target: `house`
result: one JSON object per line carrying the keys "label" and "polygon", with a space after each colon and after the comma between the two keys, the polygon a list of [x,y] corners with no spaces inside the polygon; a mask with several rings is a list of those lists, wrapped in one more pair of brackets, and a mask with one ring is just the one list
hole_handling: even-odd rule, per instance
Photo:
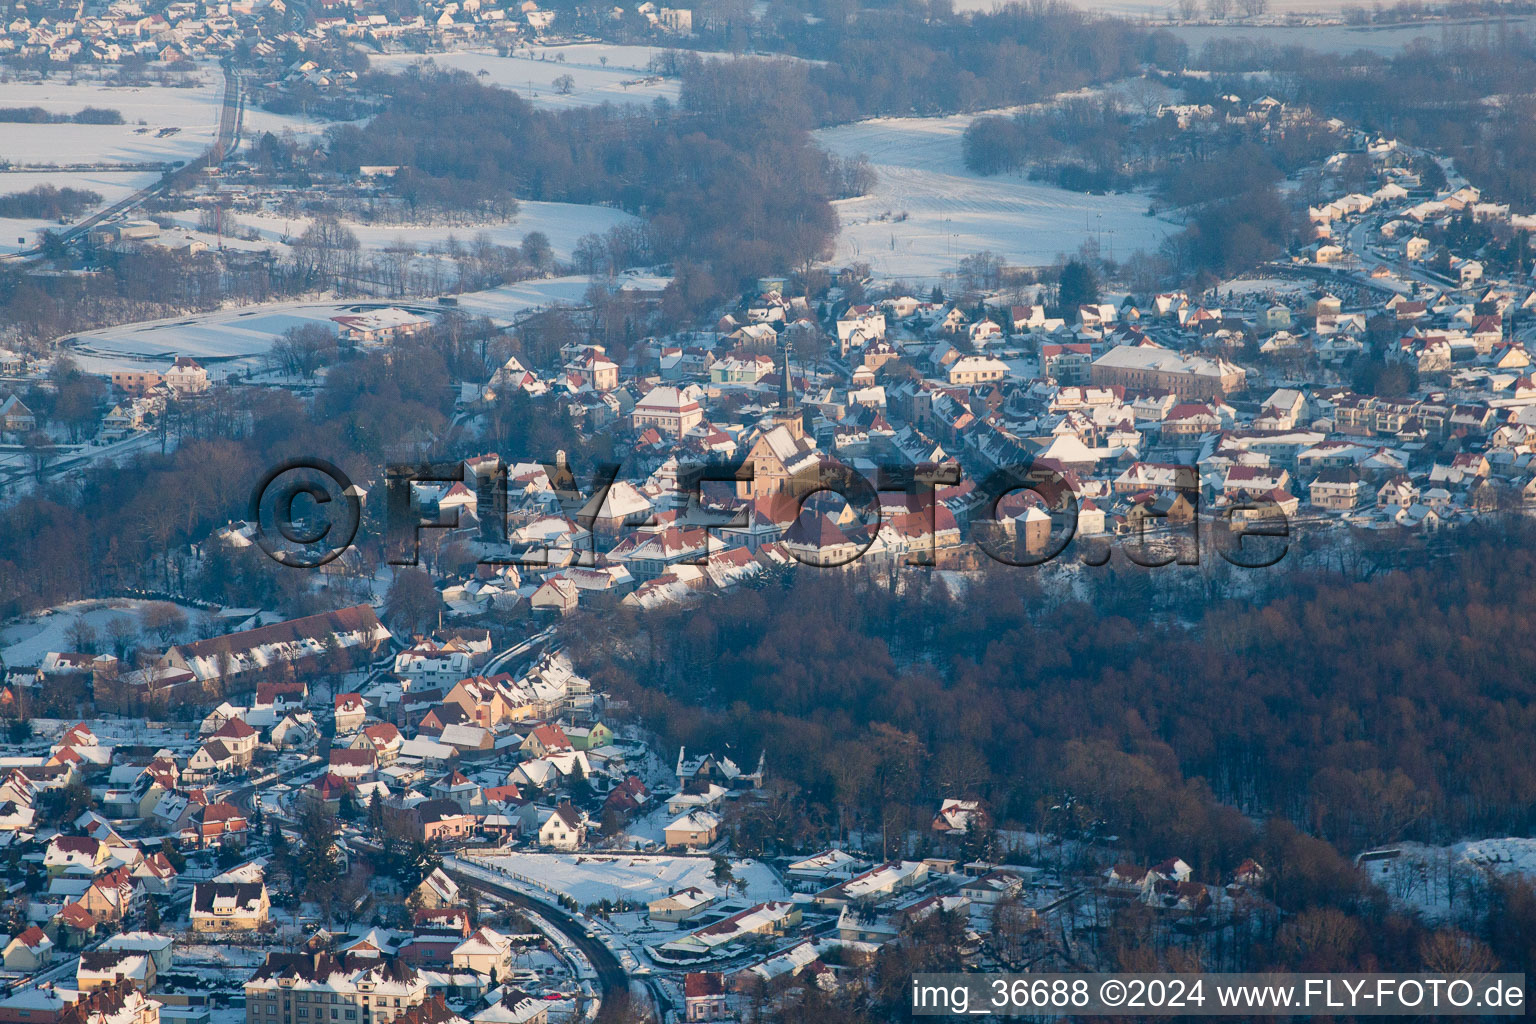
{"label": "house", "polygon": [[685,1022],[723,1021],[734,1018],[728,1007],[727,992],[724,975],[718,972],[689,972],[684,979]]}
{"label": "house", "polygon": [[296,677],[319,671],[337,659],[372,655],[391,637],[371,606],[364,604],[171,647],[146,671],[128,680],[142,689],[146,697],[161,702],[185,694],[199,699],[208,692],[249,690],[280,668],[290,667]]}
{"label": "house", "polygon": [[398,728],[393,723],[378,723],[364,727],[351,743],[353,749],[371,749],[377,764],[381,769],[395,763],[404,744],[404,739]]}
{"label": "house", "polygon": [[536,611],[552,611],[562,615],[575,610],[579,603],[579,589],[572,580],[564,576],[553,576],[540,585],[530,597],[530,607]]}
{"label": "house", "polygon": [[98,924],[94,917],[77,902],[70,902],[65,904],[53,918],[57,930],[56,935],[59,945],[71,949],[80,949],[91,941],[97,932]]}
{"label": "house", "polygon": [[35,417],[28,408],[16,395],[12,394],[0,403],[0,433],[25,434],[36,429]]}
{"label": "house", "polygon": [[71,836],[57,835],[50,841],[44,853],[43,865],[51,879],[65,875],[82,876],[90,879],[111,867],[111,850],[106,844],[91,836]]}
{"label": "house", "polygon": [[210,735],[209,740],[221,742],[236,766],[244,768],[250,765],[259,740],[258,732],[239,717],[231,717]]}
{"label": "house", "polygon": [[154,986],[157,973],[155,962],[148,954],[129,950],[97,950],[83,951],[78,958],[76,973],[76,987],[83,992],[114,984],[121,980],[127,980],[141,992],[147,992]]}
{"label": "house", "polygon": [[689,812],[666,826],[664,831],[666,847],[693,850],[704,848],[714,844],[718,837],[720,819],[707,811],[698,810]]}
{"label": "house", "polygon": [[1007,373],[1007,365],[1000,360],[979,356],[963,356],[952,364],[948,369],[948,383],[965,386],[1003,380]]}
{"label": "house", "polygon": [[960,894],[975,904],[991,905],[1017,896],[1022,889],[1022,880],[1018,875],[1004,871],[994,871],[968,881],[961,886]]}
{"label": "house", "polygon": [[265,963],[245,983],[246,1019],[251,1024],[314,1024],[318,1020],[330,1021],[330,1011],[338,1022],[351,1019],[359,1024],[387,1024],[398,1020],[405,1024],[452,1024],[456,1019],[445,1008],[425,1019],[417,1012],[432,1000],[426,976],[395,957],[362,954],[318,952],[268,952]]}
{"label": "house", "polygon": [[529,758],[541,758],[556,752],[574,750],[574,745],[559,724],[545,724],[537,727],[528,733],[520,747],[520,752]]}
{"label": "house", "polygon": [[339,338],[356,344],[375,344],[415,335],[430,328],[432,321],[402,309],[392,307],[336,316],[329,319],[336,324]]}
{"label": "house", "polygon": [[488,927],[481,926],[454,949],[452,955],[452,967],[457,970],[466,970],[487,977],[506,977],[512,966],[514,946],[512,940]]}
{"label": "house", "polygon": [[672,893],[665,897],[650,902],[647,907],[648,915],[651,920],[673,923],[684,922],[700,915],[715,902],[715,897],[696,887],[688,887]]}
{"label": "house", "polygon": [[233,883],[208,882],[194,884],[193,895],[190,913],[193,932],[218,933],[261,930],[268,924],[270,905],[269,897],[264,883]]}
{"label": "house", "polygon": [[108,923],[120,921],[132,913],[139,891],[130,869],[124,865],[97,878],[74,902],[100,923]]}
{"label": "house", "polygon": [[191,816],[191,824],[182,831],[183,838],[190,838],[195,846],[213,846],[220,845],[231,838],[242,840],[249,829],[248,821],[243,812],[228,802],[219,801],[203,806]]}
{"label": "house", "polygon": [[461,893],[459,887],[439,866],[426,876],[412,893],[420,907],[427,909],[448,909],[456,907],[461,903]]}
{"label": "house", "polygon": [[1081,385],[1088,383],[1092,359],[1092,348],[1089,344],[1071,343],[1067,344],[1048,344],[1040,346],[1041,371],[1043,376],[1063,386]]}
{"label": "house", "polygon": [[543,847],[569,852],[579,849],[585,841],[586,824],[582,816],[567,802],[562,802],[557,808],[548,812],[541,822],[538,833],[538,844]]}
{"label": "house", "polygon": [[476,815],[465,812],[455,801],[441,799],[427,799],[409,808],[408,825],[416,838],[425,844],[445,839],[466,837],[473,832],[478,822]]}
{"label": "house", "polygon": [[650,427],[664,434],[679,437],[696,427],[703,420],[703,412],[697,401],[685,391],[671,386],[663,385],[652,389],[635,405],[631,415],[632,426],[638,432]]}
{"label": "house", "polygon": [[209,380],[207,370],[193,359],[186,357],[179,357],[164,375],[164,383],[175,392],[182,395],[199,393],[208,390]]}
{"label": "house", "polygon": [[1308,486],[1312,504],[1325,509],[1346,511],[1355,508],[1360,502],[1362,485],[1360,472],[1353,468],[1328,468],[1321,471]]}
{"label": "house", "polygon": [[53,958],[54,942],[38,927],[34,925],[21,931],[4,947],[3,954],[4,965],[9,970],[28,973],[36,971],[51,963]]}
{"label": "house", "polygon": [[157,973],[162,973],[172,968],[174,961],[174,948],[175,938],[171,935],[140,931],[122,933],[108,937],[97,948],[104,951],[130,952],[144,954],[150,958]]}
{"label": "house", "polygon": [[1097,386],[1117,386],[1139,390],[1165,390],[1185,399],[1208,399],[1221,398],[1244,390],[1246,386],[1246,370],[1225,360],[1192,353],[1181,353],[1150,344],[1119,346],[1110,350],[1093,362],[1090,369],[1090,381]]}
{"label": "house", "polygon": [[781,936],[802,923],[804,910],[798,903],[775,901],[755,905],[681,938],[664,943],[660,947],[664,952],[696,956],[710,953],[759,936]]}
{"label": "house", "polygon": [[929,864],[919,861],[889,861],[817,893],[813,898],[817,904],[832,906],[852,903],[873,904],[882,902],[901,892],[909,890],[923,884],[929,876]]}
{"label": "house", "polygon": [[362,726],[367,714],[367,702],[358,693],[342,693],[334,698],[335,727],[337,734],[354,733]]}
{"label": "house", "polygon": [[977,800],[945,799],[933,821],[932,828],[935,832],[940,832],[952,835],[963,835],[973,828],[984,827],[990,822],[989,816]]}

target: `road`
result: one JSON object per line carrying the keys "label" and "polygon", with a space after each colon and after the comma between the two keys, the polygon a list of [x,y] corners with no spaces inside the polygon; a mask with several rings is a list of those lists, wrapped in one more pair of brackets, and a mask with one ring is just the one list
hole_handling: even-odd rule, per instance
{"label": "road", "polygon": [[[181,168],[59,233],[56,237],[65,244],[73,243],[98,224],[127,212],[145,201],[166,191],[184,176],[195,174],[205,166],[219,164],[233,149],[238,136],[242,110],[240,73],[226,67],[223,71],[225,82],[218,134],[213,144],[203,157],[189,162]],[[4,260],[28,259],[39,254],[42,247],[35,246],[0,258]]]}
{"label": "road", "polygon": [[598,985],[604,1000],[628,998],[630,994],[629,977],[612,951],[598,939],[587,937],[588,926],[562,909],[529,897],[514,887],[497,883],[477,873],[466,872],[446,864],[443,869],[459,883],[495,896],[507,903],[539,914],[565,935],[588,959],[597,975]]}

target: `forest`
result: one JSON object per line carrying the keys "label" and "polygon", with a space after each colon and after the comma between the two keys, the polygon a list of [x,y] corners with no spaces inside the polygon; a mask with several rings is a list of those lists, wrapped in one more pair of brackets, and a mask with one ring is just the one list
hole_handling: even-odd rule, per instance
{"label": "forest", "polygon": [[922,813],[905,802],[968,793],[986,798],[1004,818],[1043,828],[1063,792],[1072,792],[1084,820],[1099,820],[1147,857],[1174,846],[1212,873],[1245,856],[1246,818],[1283,817],[1350,852],[1401,839],[1445,842],[1468,834],[1526,834],[1536,823],[1536,765],[1528,755],[1534,684],[1523,669],[1536,650],[1519,625],[1522,606],[1534,596],[1529,526],[1471,530],[1447,556],[1377,573],[1363,552],[1343,569],[1273,569],[1254,601],[1214,596],[1177,568],[1145,571],[1128,566],[1085,577],[1090,599],[1068,601],[1032,571],[991,567],[957,599],[915,573],[899,595],[850,575],[805,572],[721,599],[706,616],[690,610],[592,615],[587,656],[597,677],[636,704],[669,739],[701,748],[728,741],[769,752],[769,761],[821,805],[869,808],[863,828],[878,828],[881,816]]}
{"label": "forest", "polygon": [[329,158],[336,170],[354,170],[361,164],[398,165],[392,187],[415,210],[492,208],[515,198],[612,205],[644,217],[648,229],[629,255],[636,264],[683,260],[706,267],[727,290],[756,275],[797,267],[825,254],[837,222],[828,201],[845,177],[842,168],[814,146],[805,128],[773,130],[759,117],[598,107],[556,112],[537,110],[512,92],[480,84],[468,75],[418,67],[400,76],[381,76],[369,86],[389,95],[387,106],[364,129],[346,124],[328,130]]}

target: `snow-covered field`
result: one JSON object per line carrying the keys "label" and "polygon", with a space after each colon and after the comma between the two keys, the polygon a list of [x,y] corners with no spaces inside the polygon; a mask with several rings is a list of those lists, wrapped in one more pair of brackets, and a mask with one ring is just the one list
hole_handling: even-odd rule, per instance
{"label": "snow-covered field", "polygon": [[351,309],[351,303],[281,303],[108,328],[78,335],[70,346],[72,357],[86,373],[108,373],[116,369],[164,369],[178,356],[189,356],[203,362],[213,379],[258,366],[275,341],[289,328],[317,322],[333,328],[328,319]]}
{"label": "snow-covered field", "polygon": [[[119,110],[125,122],[121,125],[39,124],[0,124],[0,162],[20,166],[96,163],[107,164],[169,163],[189,161],[202,154],[216,138],[223,93],[223,78],[214,67],[186,75],[186,86],[109,86],[86,76],[73,81],[57,75],[46,81],[0,81],[0,106],[40,107],[54,114],[75,114],[87,106]],[[26,191],[40,184],[93,191],[102,196],[101,206],[109,205],[157,180],[157,172],[80,171],[64,173],[0,172],[0,195]],[[46,220],[4,219],[0,221],[0,253],[14,252],[35,244],[37,230],[58,225]],[[163,129],[178,129],[161,137]]]}
{"label": "snow-covered field", "polygon": [[[1344,25],[1174,26],[1170,30],[1185,42],[1196,55],[1209,40],[1228,41],[1246,40],[1277,47],[1297,46],[1320,52],[1351,53],[1360,50],[1383,55],[1395,54],[1414,41],[1421,39],[1437,43],[1452,37],[1479,39],[1484,32],[1498,32],[1497,22],[1490,20],[1483,22],[1432,23],[1374,27],[1353,27]],[[1507,20],[1508,27],[1520,27],[1528,33],[1535,18],[1512,18]]]}
{"label": "snow-covered field", "polygon": [[[465,293],[458,296],[458,310],[499,320],[510,320],[530,310],[557,305],[578,305],[583,303],[587,292],[594,279],[579,275],[527,281],[478,292]],[[658,291],[666,287],[671,279],[638,272],[626,272],[612,282],[604,282],[645,291]]]}
{"label": "snow-covered field", "polygon": [[[517,246],[525,235],[535,231],[546,234],[556,259],[568,259],[578,240],[585,234],[604,234],[613,227],[634,221],[632,216],[620,210],[600,206],[552,202],[520,201],[518,214],[509,221],[487,224],[441,224],[417,225],[368,224],[352,221],[343,221],[365,250],[380,251],[402,240],[420,252],[445,245],[450,236],[467,245],[483,233],[496,245]],[[249,228],[259,233],[261,242],[277,249],[301,235],[311,222],[307,217],[290,218],[268,213],[239,213],[234,215],[242,235]],[[194,211],[184,211],[174,217],[180,226],[195,229],[199,217]]]}
{"label": "snow-covered field", "polygon": [[343,122],[300,114],[282,114],[269,111],[253,103],[248,103],[243,110],[241,124],[241,141],[247,152],[257,143],[262,135],[269,132],[280,137],[289,132],[298,137],[318,137],[323,135],[326,128],[339,124],[361,124],[365,122]]}
{"label": "snow-covered field", "polygon": [[[154,172],[33,172],[0,173],[0,195],[27,191],[42,185],[91,191],[102,197],[96,208],[106,207],[153,183],[160,176]],[[37,240],[37,233],[43,229],[59,226],[52,221],[45,219],[0,218],[0,253],[10,253],[31,247]],[[94,209],[81,214],[81,219],[92,213]]]}
{"label": "snow-covered field", "polygon": [[[1173,0],[1070,0],[1071,6],[1093,13],[1140,19],[1162,20],[1177,17],[1179,5]],[[1300,16],[1339,17],[1343,5],[1336,0],[1268,0],[1266,19],[1281,16]],[[958,11],[988,11],[997,5],[997,0],[954,0],[954,9]],[[1203,2],[1199,7],[1199,17],[1206,16]]]}
{"label": "snow-covered field", "polygon": [[839,156],[866,155],[880,179],[871,195],[835,202],[841,225],[834,262],[867,261],[875,276],[915,283],[939,280],[967,255],[989,249],[1013,265],[1038,266],[1051,264],[1058,255],[1074,253],[1086,239],[1100,238],[1104,253],[1123,257],[1138,249],[1153,250],[1174,226],[1147,215],[1148,198],[1134,194],[1092,196],[1027,181],[1019,176],[982,177],[964,168],[960,141],[971,116],[936,118],[881,118],[820,130],[815,136],[826,149]]}
{"label": "snow-covered field", "polygon": [[[136,628],[140,625],[139,616],[145,607],[159,602],[134,599],[113,599],[109,601],[85,601],[73,602],[0,628],[0,659],[11,668],[38,665],[49,651],[72,652],[74,649],[66,635],[76,621],[82,619],[95,630],[101,643],[105,646],[108,623],[115,618],[123,618]],[[181,610],[191,622],[199,614],[196,609],[183,606]]]}
{"label": "snow-covered field", "polygon": [[[680,89],[677,79],[663,79],[646,69],[652,56],[662,52],[660,48],[598,44],[572,44],[559,46],[530,46],[505,57],[492,53],[460,51],[436,54],[431,59],[436,65],[469,72],[484,82],[512,90],[530,101],[549,107],[593,106],[607,102],[649,104],[659,97],[675,102]],[[379,71],[398,72],[423,59],[413,54],[373,56],[370,66]],[[553,83],[567,74],[572,80],[571,92],[562,94]]]}
{"label": "snow-covered field", "polygon": [[[724,898],[725,894],[712,880],[714,865],[709,857],[641,856],[637,855],[513,853],[493,858],[476,858],[476,862],[508,871],[550,889],[570,895],[583,905],[603,900],[626,899],[639,902],[653,901],[681,888],[695,886]],[[746,883],[745,899],[755,901],[786,898],[788,894],[769,867],[757,861],[745,860],[733,863],[734,877]]]}
{"label": "snow-covered field", "polygon": [[[73,114],[87,106],[119,110],[125,122],[121,125],[39,124],[4,124],[3,160],[11,163],[158,162],[192,159],[207,149],[216,137],[222,101],[223,80],[217,69],[207,68],[187,78],[187,87],[149,85],[133,87],[109,86],[90,79],[0,82],[0,105],[11,107],[41,107],[53,114]],[[175,133],[160,137],[160,130],[176,128]]]}

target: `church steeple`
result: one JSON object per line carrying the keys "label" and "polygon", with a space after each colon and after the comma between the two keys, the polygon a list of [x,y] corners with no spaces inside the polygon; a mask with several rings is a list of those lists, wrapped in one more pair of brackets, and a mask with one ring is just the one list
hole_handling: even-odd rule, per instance
{"label": "church steeple", "polygon": [[782,361],[780,393],[779,398],[779,408],[782,413],[792,412],[794,408],[794,402],[791,382],[789,356],[789,346],[786,342],[781,345]]}
{"label": "church steeple", "polygon": [[792,385],[789,356],[789,346],[786,341],[781,347],[781,380],[779,394],[778,408],[771,416],[771,422],[786,427],[794,438],[800,439],[804,436],[803,417],[797,408]]}

